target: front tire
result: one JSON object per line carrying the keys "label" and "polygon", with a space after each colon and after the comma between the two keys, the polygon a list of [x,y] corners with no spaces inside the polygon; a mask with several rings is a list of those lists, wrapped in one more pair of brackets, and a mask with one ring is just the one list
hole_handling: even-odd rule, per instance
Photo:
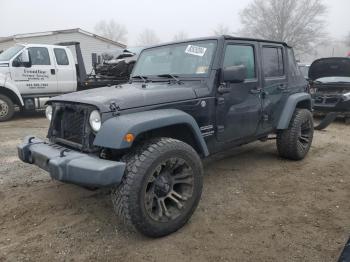
{"label": "front tire", "polygon": [[178,140],[167,138],[157,138],[143,144],[138,147],[131,153],[125,157],[127,166],[122,183],[116,188],[112,190],[112,200],[116,212],[131,229],[135,229],[147,236],[152,237],[161,237],[173,233],[185,225],[192,215],[198,205],[201,196],[203,180],[202,181],[203,170],[201,161],[195,150],[187,144]]}
{"label": "front tire", "polygon": [[295,160],[300,160],[304,159],[310,148],[313,140],[314,129],[312,113],[306,109],[296,109],[296,110],[290,122],[288,129],[279,131],[277,135],[277,148],[280,156],[288,159]]}
{"label": "front tire", "polygon": [[0,122],[8,121],[9,120],[13,117],[14,113],[14,105],[12,101],[9,97],[0,94]]}

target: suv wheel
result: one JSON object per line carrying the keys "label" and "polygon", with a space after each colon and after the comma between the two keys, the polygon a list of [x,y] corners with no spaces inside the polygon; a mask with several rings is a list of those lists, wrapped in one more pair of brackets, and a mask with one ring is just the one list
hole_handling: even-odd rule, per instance
{"label": "suv wheel", "polygon": [[281,130],[277,135],[277,146],[279,154],[282,157],[293,160],[300,160],[304,158],[308,152],[311,146],[313,138],[314,128],[313,123],[313,119],[312,115],[310,111],[305,109],[297,109],[294,114],[289,125],[289,128],[285,130]]}
{"label": "suv wheel", "polygon": [[115,210],[125,223],[133,228],[150,237],[159,237],[167,235],[180,229],[189,219],[195,210],[199,202],[201,195],[203,182],[202,177],[203,172],[201,160],[194,149],[186,143],[170,138],[158,138],[145,143],[137,148],[131,153],[125,157],[127,166],[122,183],[112,191],[112,199]]}
{"label": "suv wheel", "polygon": [[14,113],[14,105],[11,99],[4,95],[1,95],[0,93],[0,122],[6,121],[11,119],[13,117]]}

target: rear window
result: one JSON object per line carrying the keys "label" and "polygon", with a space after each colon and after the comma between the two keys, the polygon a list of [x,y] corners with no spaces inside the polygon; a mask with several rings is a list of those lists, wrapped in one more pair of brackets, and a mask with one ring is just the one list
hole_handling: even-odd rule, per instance
{"label": "rear window", "polygon": [[55,47],[54,52],[56,59],[56,61],[58,65],[69,65],[69,62],[67,54],[65,50],[60,48],[56,48]]}
{"label": "rear window", "polygon": [[295,59],[294,53],[292,49],[290,48],[288,48],[287,51],[288,57],[289,73],[292,76],[299,76],[301,74],[299,68]]}
{"label": "rear window", "polygon": [[263,47],[263,64],[264,76],[267,77],[277,77],[284,76],[284,72],[283,53],[283,49],[280,47]]}

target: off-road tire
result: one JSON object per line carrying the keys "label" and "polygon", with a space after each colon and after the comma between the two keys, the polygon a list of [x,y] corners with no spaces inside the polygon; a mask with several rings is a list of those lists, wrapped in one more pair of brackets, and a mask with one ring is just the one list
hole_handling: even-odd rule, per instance
{"label": "off-road tire", "polygon": [[306,109],[296,109],[292,118],[289,125],[288,129],[284,130],[280,130],[277,135],[277,147],[279,154],[281,157],[293,160],[301,160],[305,157],[308,152],[310,148],[312,143],[314,130],[312,113]]}
{"label": "off-road tire", "polygon": [[[125,156],[123,160],[126,162],[126,170],[121,184],[112,190],[112,201],[116,213],[131,230],[136,230],[149,237],[161,237],[172,233],[183,227],[190,218],[198,205],[201,196],[203,181],[203,170],[201,160],[195,150],[189,145],[181,141],[170,138],[155,138],[136,147],[132,152]],[[193,185],[191,188],[192,196],[184,203],[183,208],[179,209],[179,216],[170,221],[157,221],[148,213],[145,201],[150,178],[154,178],[154,173],[158,166],[165,161],[177,158],[184,160],[193,171],[192,181]]]}
{"label": "off-road tire", "polygon": [[6,106],[6,108],[3,108],[1,104],[0,105],[0,122],[8,121],[9,120],[13,117],[14,113],[14,105],[11,99],[5,95],[0,94],[0,103],[5,103],[4,104],[3,106]]}

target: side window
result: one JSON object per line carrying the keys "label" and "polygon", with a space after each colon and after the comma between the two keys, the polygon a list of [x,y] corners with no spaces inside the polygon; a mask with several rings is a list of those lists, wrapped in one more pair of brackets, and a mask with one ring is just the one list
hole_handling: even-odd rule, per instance
{"label": "side window", "polygon": [[65,50],[60,48],[54,48],[54,52],[57,64],[60,65],[69,65],[69,62],[67,54]]}
{"label": "side window", "polygon": [[288,58],[288,62],[290,74],[293,76],[297,76],[301,75],[301,73],[295,59],[294,53],[292,49],[290,48],[287,49]]}
{"label": "side window", "polygon": [[223,66],[224,68],[232,66],[243,65],[247,68],[247,79],[252,79],[256,78],[255,65],[254,49],[253,46],[245,45],[228,45],[226,48]]}
{"label": "side window", "polygon": [[263,64],[264,76],[267,77],[276,77],[283,76],[285,71],[284,69],[283,56],[283,49],[280,47],[263,47]]}
{"label": "side window", "polygon": [[31,47],[27,50],[29,50],[30,58],[31,56],[32,65],[50,65],[50,58],[49,53],[47,48],[41,47]]}

